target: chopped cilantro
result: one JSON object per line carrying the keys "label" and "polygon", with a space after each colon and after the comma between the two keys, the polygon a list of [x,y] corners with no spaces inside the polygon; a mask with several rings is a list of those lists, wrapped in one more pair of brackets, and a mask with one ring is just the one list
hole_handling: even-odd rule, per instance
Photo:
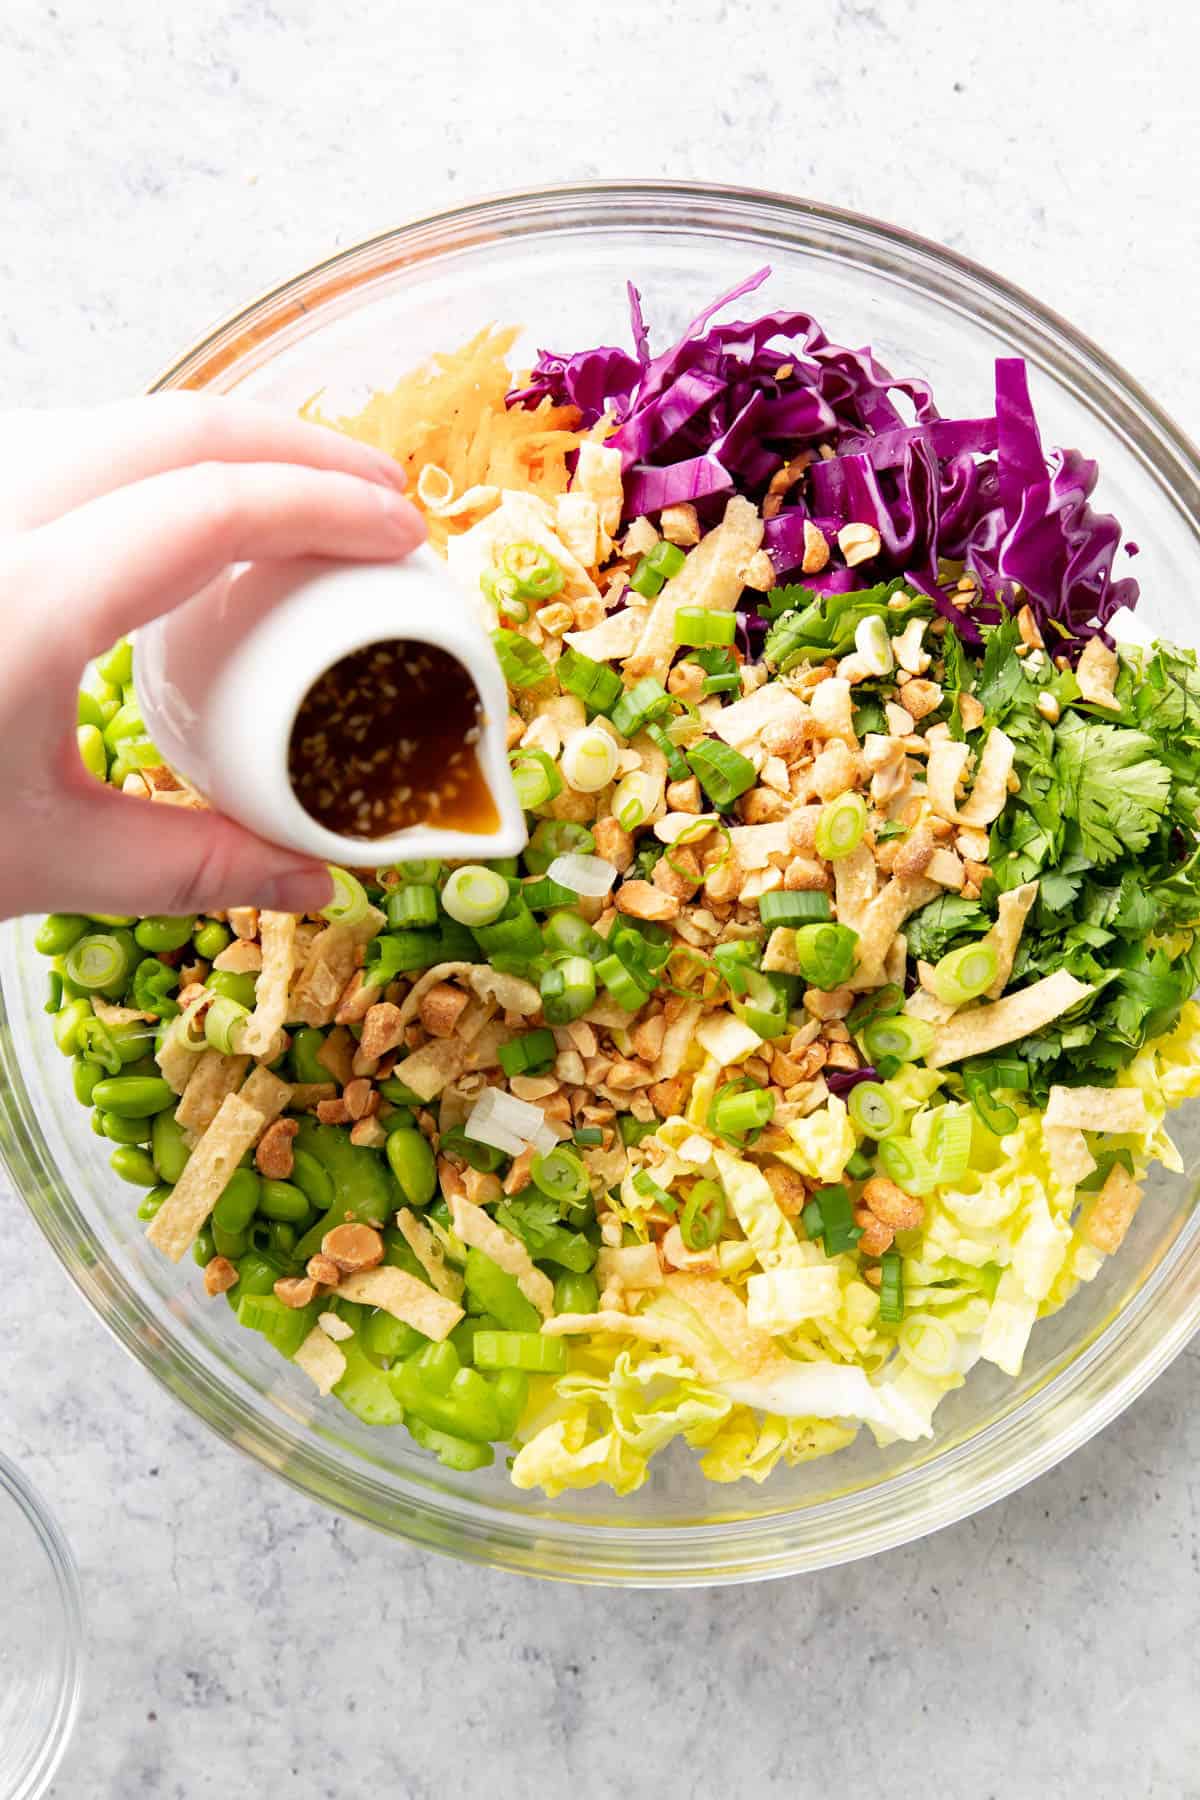
{"label": "chopped cilantro", "polygon": [[1082,723],[1075,714],[1066,716],[1055,734],[1055,766],[1063,815],[1078,824],[1082,853],[1099,867],[1116,861],[1123,851],[1143,851],[1156,830],[1168,800],[1171,781],[1169,770],[1154,756],[1154,742],[1146,733],[1097,723]]}

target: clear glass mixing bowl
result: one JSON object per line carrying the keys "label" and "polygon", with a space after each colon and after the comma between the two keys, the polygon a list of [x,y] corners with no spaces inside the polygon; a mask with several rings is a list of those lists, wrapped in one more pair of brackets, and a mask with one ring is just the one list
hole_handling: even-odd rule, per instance
{"label": "clear glass mixing bowl", "polygon": [[[176,1269],[145,1249],[132,1191],[110,1176],[41,1013],[46,978],[26,921],[2,932],[0,1143],[18,1189],[88,1301],[156,1377],[224,1437],[323,1502],[424,1546],[518,1570],[593,1582],[668,1584],[738,1581],[808,1569],[875,1552],[925,1533],[993,1501],[1051,1466],[1118,1413],[1179,1352],[1200,1317],[1200,1228],[1190,1206],[1200,1135],[1188,1111],[1176,1118],[1189,1175],[1156,1174],[1124,1249],[1060,1314],[1038,1326],[1018,1382],[982,1366],[938,1411],[935,1441],[878,1452],[866,1431],[848,1452],[775,1475],[764,1487],[708,1485],[685,1453],[663,1459],[642,1491],[618,1503],[606,1489],[553,1502],[511,1489],[502,1467],[483,1477],[454,1477],[418,1453],[404,1432],[371,1432],[333,1404],[315,1402],[310,1385],[204,1295],[190,1262]],[[1145,620],[1166,635],[1196,641],[1188,611],[1200,564],[1200,468],[1195,450],[1147,396],[1093,345],[1024,294],[944,249],[871,221],[780,196],[653,184],[556,189],[454,209],[344,252],[251,305],[185,355],[157,385],[240,392],[292,409],[322,388],[330,407],[348,408],[434,350],[456,344],[490,320],[523,324],[527,351],[624,340],[626,278],[640,284],[659,344],[721,290],[767,261],[775,275],[753,304],[810,309],[841,342],[872,343],[894,371],[930,378],[944,407],[963,417],[989,411],[994,355],[1024,354],[1049,443],[1078,444],[1102,463],[1101,501],[1140,543]]]}
{"label": "clear glass mixing bowl", "polygon": [[70,1551],[39,1496],[13,1464],[0,1453],[0,1567],[3,1571],[3,1599],[0,1603],[0,1800],[37,1800],[47,1792],[70,1739],[80,1699],[83,1644],[83,1619],[78,1579]]}

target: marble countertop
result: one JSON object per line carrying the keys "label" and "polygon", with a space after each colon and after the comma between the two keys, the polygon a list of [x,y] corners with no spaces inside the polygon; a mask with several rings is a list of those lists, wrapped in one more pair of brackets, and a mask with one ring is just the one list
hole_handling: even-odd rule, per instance
{"label": "marble countertop", "polygon": [[[826,1795],[864,1783],[985,1800],[1171,1800],[1200,1794],[1195,1636],[1200,1448],[1196,1345],[1112,1429],[1032,1487],[953,1529],[883,1559],[763,1588],[667,1595],[547,1587],[423,1556],[323,1512],[215,1441],[120,1353],[78,1298],[18,1203],[1,1191],[0,1442],[44,1490],[79,1558],[91,1630],[86,1705],[54,1795],[197,1800],[230,1792],[353,1800],[371,1790],[412,1800],[480,1792]],[[777,187],[844,204],[936,236],[1027,286],[1110,348],[1186,425],[1200,418],[1200,372],[1183,357],[1194,341],[1195,207],[1186,172],[1200,164],[1192,8],[1113,9],[1103,24],[1085,0],[1015,0],[995,9],[925,0],[675,0],[543,5],[472,6],[468,0],[356,10],[303,0],[213,0],[204,8],[112,0],[102,9],[6,0],[0,32],[0,389],[11,406],[77,403],[135,390],[216,316],[344,242],[473,193],[553,179],[657,175]]]}

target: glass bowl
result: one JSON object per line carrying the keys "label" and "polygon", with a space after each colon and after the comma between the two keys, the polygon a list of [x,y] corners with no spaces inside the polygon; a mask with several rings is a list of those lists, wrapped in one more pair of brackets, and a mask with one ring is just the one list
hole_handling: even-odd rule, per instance
{"label": "glass bowl", "polygon": [[[576,1580],[636,1584],[726,1583],[809,1569],[883,1550],[971,1513],[1047,1469],[1116,1415],[1181,1349],[1200,1317],[1200,1229],[1190,1205],[1200,1134],[1188,1110],[1175,1118],[1189,1174],[1155,1173],[1125,1247],[1062,1312],[1038,1325],[1019,1381],[982,1366],[939,1409],[933,1442],[878,1451],[866,1430],[847,1452],[775,1474],[764,1486],[707,1484],[685,1450],[658,1461],[646,1486],[620,1503],[605,1489],[551,1501],[510,1488],[504,1469],[458,1478],[422,1456],[403,1432],[370,1432],[339,1407],[316,1400],[306,1379],[206,1298],[190,1261],[175,1269],[145,1247],[133,1192],[110,1176],[41,1013],[46,981],[27,920],[2,932],[0,1143],[18,1189],[85,1296],[123,1343],[202,1420],[303,1491],[417,1544],[508,1568]],[[521,352],[625,340],[625,279],[638,282],[659,345],[716,294],[768,261],[775,275],[752,304],[810,309],[840,342],[872,343],[893,371],[930,378],[944,407],[961,417],[989,412],[994,355],[1025,355],[1049,444],[1079,444],[1102,465],[1101,501],[1142,545],[1143,618],[1167,636],[1194,637],[1186,614],[1200,561],[1200,468],[1195,451],[1148,397],[1097,348],[1028,297],[947,250],[866,219],[780,196],[656,183],[562,188],[468,205],[388,233],[333,258],[248,307],[179,359],[156,386],[235,391],[293,410],[322,388],[329,409],[348,409],[434,350],[455,345],[492,319],[525,327]]]}
{"label": "glass bowl", "polygon": [[4,1599],[0,1629],[0,1800],[37,1800],[47,1792],[70,1739],[80,1699],[83,1625],[78,1578],[68,1547],[41,1500],[18,1470],[0,1453],[0,1567],[4,1572]]}

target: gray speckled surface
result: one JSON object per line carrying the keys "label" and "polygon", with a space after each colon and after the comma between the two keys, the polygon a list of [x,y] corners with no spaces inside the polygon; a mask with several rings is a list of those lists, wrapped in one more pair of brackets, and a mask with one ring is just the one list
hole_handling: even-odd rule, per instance
{"label": "gray speckled surface", "polygon": [[[1200,1794],[1196,1658],[1197,1356],[1194,1347],[1117,1425],[1037,1485],[971,1521],[883,1560],[767,1588],[667,1596],[551,1588],[436,1561],[334,1519],[220,1446],[121,1355],[81,1304],[19,1207],[1,1194],[1,1439],[53,1502],[80,1561],[92,1632],[86,1708],[55,1794],[189,1800],[226,1793],[332,1796],[510,1793],[839,1794],[860,1783],[962,1796],[1172,1800]],[[202,8],[112,0],[102,9],[7,0],[0,26],[0,386],[9,404],[61,403],[133,390],[219,313],[340,243],[473,192],[549,179],[639,174],[716,179],[803,191],[921,229],[1008,273],[1100,338],[1187,423],[1200,412],[1200,374],[1183,360],[1194,338],[1195,204],[1186,172],[1200,162],[1191,7],[1113,8],[1103,26],[1085,0],[1012,0],[1003,8],[909,0],[580,5],[505,4],[329,8],[308,0],[217,0]]]}

